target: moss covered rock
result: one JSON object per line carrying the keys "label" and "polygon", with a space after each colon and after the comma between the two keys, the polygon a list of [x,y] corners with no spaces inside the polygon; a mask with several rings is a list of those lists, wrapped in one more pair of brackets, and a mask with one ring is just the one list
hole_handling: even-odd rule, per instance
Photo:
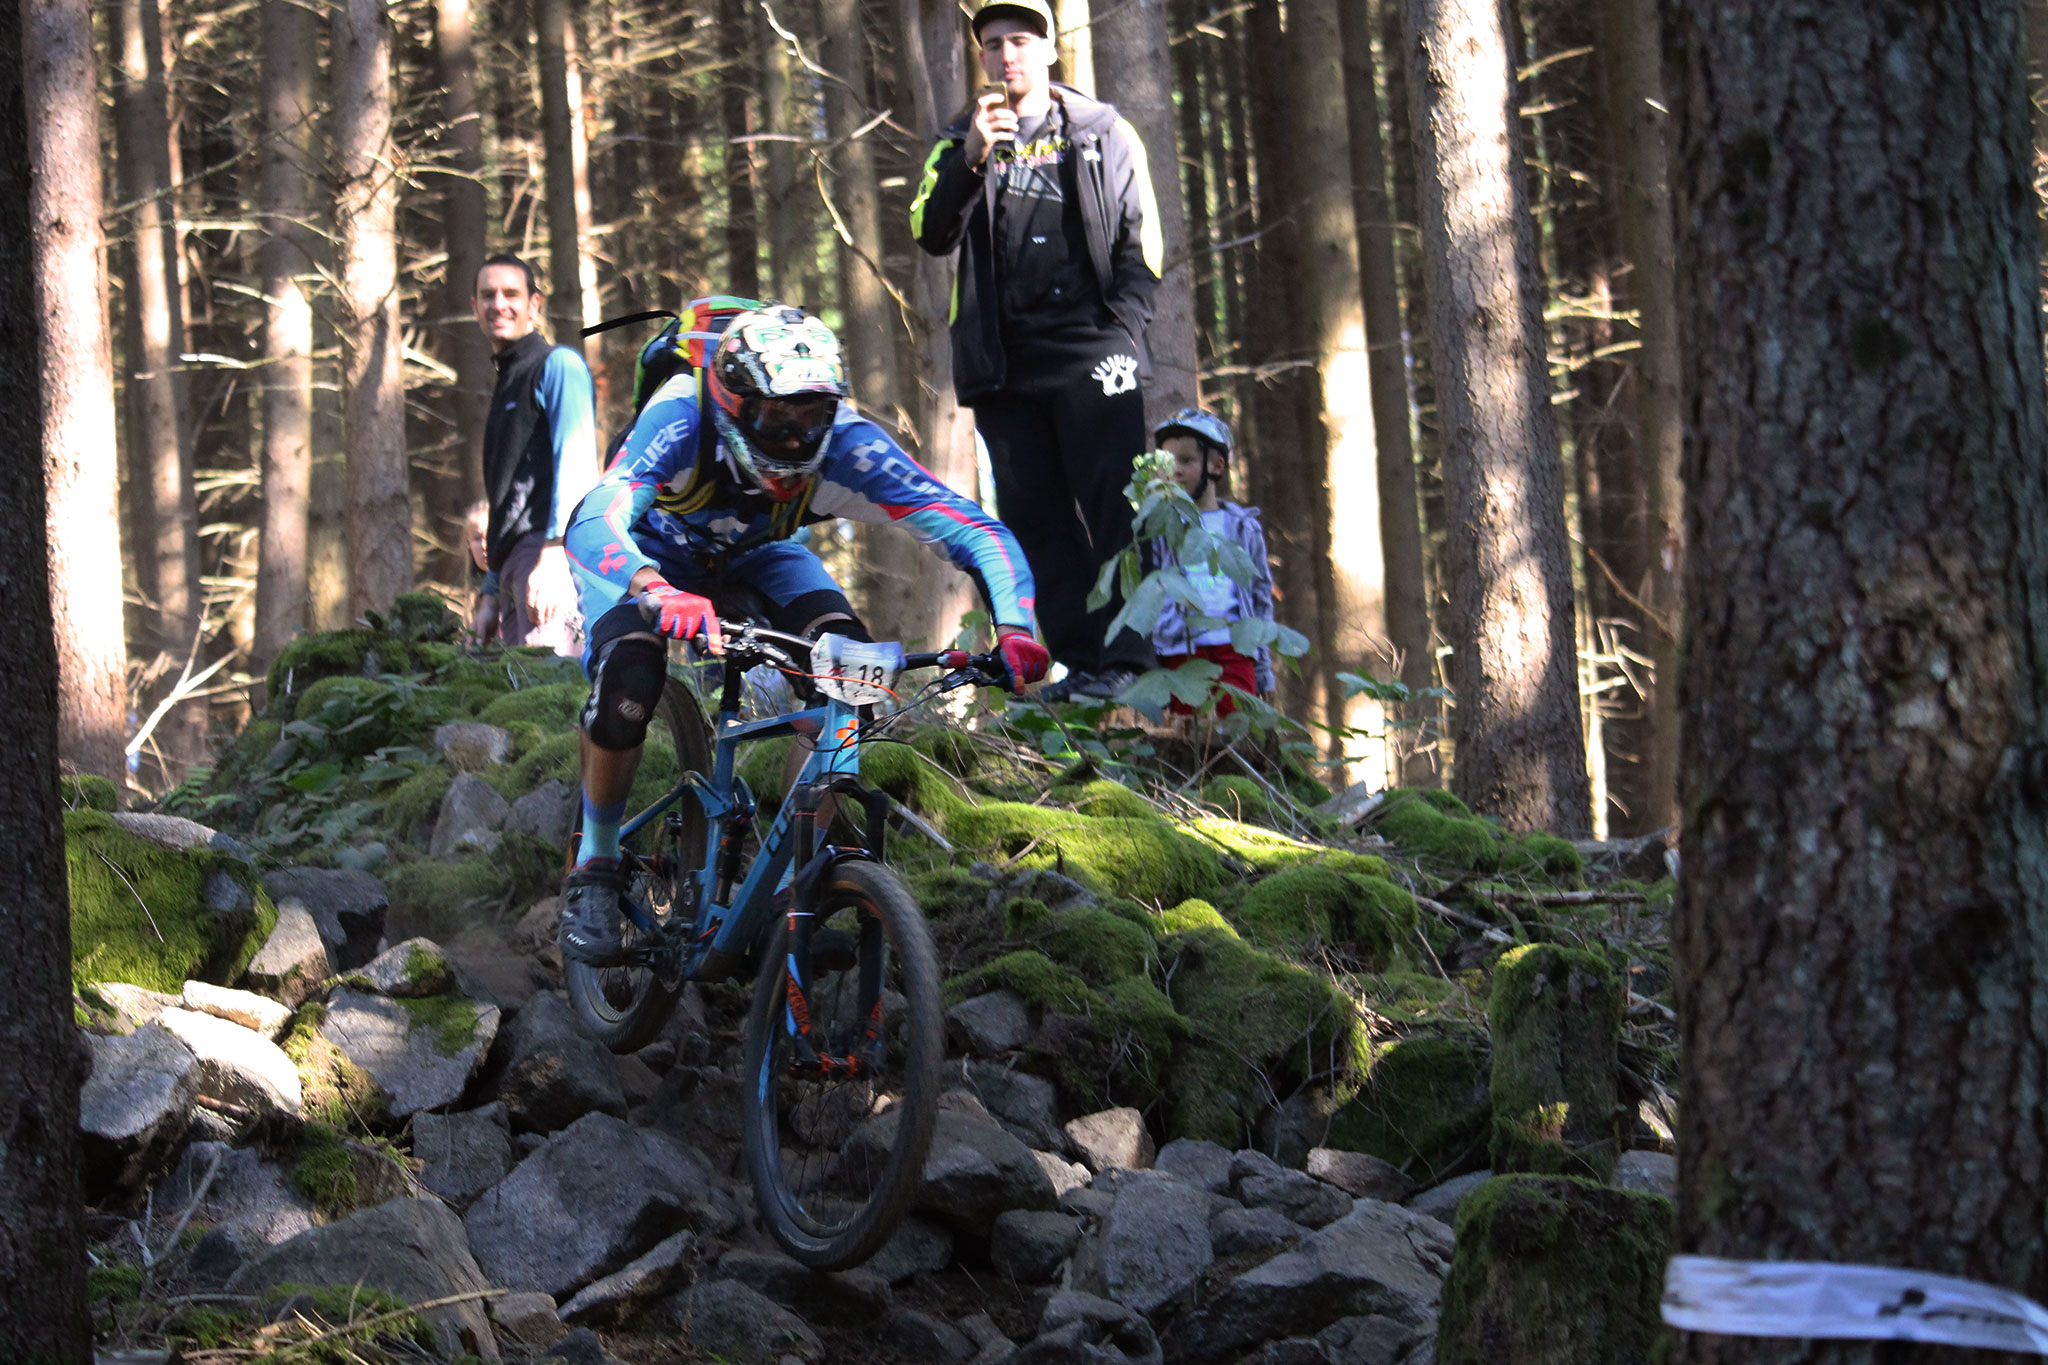
{"label": "moss covered rock", "polygon": [[1069,964],[1083,978],[1101,985],[1144,974],[1153,953],[1152,937],[1145,928],[1099,905],[1055,911],[1036,899],[1023,899],[1012,902],[1006,911],[1008,938],[1035,946],[1057,961]]}
{"label": "moss covered rock", "polygon": [[1618,1113],[1618,1045],[1626,994],[1608,960],[1597,952],[1539,943],[1509,950],[1495,965],[1488,1014],[1492,1043],[1492,1164],[1495,1171],[1580,1174],[1603,1180],[1611,1176],[1623,1139]]}
{"label": "moss covered rock", "polygon": [[187,978],[225,984],[239,977],[276,924],[276,910],[247,862],[203,846],[180,850],[122,829],[114,816],[95,810],[73,810],[64,815],[70,900],[74,985],[120,981],[175,995]]}
{"label": "moss covered rock", "polygon": [[1490,1117],[1488,1052],[1477,1043],[1455,1038],[1408,1038],[1386,1047],[1373,1058],[1362,1088],[1333,1115],[1327,1146],[1369,1153],[1402,1168],[1420,1183],[1429,1185],[1484,1163]]}
{"label": "moss covered rock", "polygon": [[1019,859],[1028,865],[1052,866],[1088,881],[1100,891],[1170,904],[1190,898],[1213,897],[1225,882],[1216,850],[1155,817],[1091,817],[1077,812],[1005,802],[992,802],[954,812],[944,827],[949,838],[963,847]]}
{"label": "moss covered rock", "polygon": [[118,809],[119,793],[113,782],[103,777],[87,774],[65,774],[60,779],[60,798],[65,809],[87,809],[109,813]]}
{"label": "moss covered rock", "polygon": [[383,674],[408,672],[419,659],[413,644],[382,631],[358,628],[298,635],[280,650],[267,675],[266,690],[274,714],[294,714],[299,694],[321,679],[339,676],[375,677]]}
{"label": "moss covered rock", "polygon": [[1572,1178],[1508,1175],[1493,1178],[1464,1199],[1456,1224],[1456,1250],[1443,1295],[1435,1358],[1440,1365],[1647,1365],[1662,1358],[1666,1332],[1659,1314],[1665,1264],[1673,1248],[1673,1207],[1667,1199]]}
{"label": "moss covered rock", "polygon": [[1165,946],[1172,957],[1169,992],[1176,1011],[1188,1021],[1192,1042],[1173,1062],[1170,1079],[1169,1137],[1198,1137],[1239,1148],[1248,1120],[1313,1076],[1350,1076],[1362,1071],[1370,1055],[1369,1037],[1350,999],[1331,977],[1256,949],[1228,931],[1210,928],[1179,934]]}
{"label": "moss covered rock", "polygon": [[1122,784],[1103,777],[1076,785],[1054,786],[1049,793],[1051,797],[1091,816],[1121,816],[1135,818],[1159,818],[1159,810],[1141,794]]}
{"label": "moss covered rock", "polygon": [[371,1076],[322,1035],[319,1028],[325,1019],[325,1006],[314,1002],[301,1008],[280,1045],[299,1073],[302,1091],[302,1111],[308,1119],[348,1133],[367,1134],[389,1125],[389,1100]]}
{"label": "moss covered rock", "polygon": [[1476,816],[1455,794],[1439,788],[1405,789],[1391,793],[1377,820],[1377,832],[1423,861],[1448,868],[1489,873],[1504,872],[1576,885],[1583,877],[1583,861],[1570,842],[1544,833],[1511,834]]}
{"label": "moss covered rock", "polygon": [[545,730],[560,731],[574,728],[589,694],[589,686],[579,681],[565,681],[524,688],[500,694],[476,714],[480,722],[508,728],[521,723],[536,723]]}
{"label": "moss covered rock", "polygon": [[1326,944],[1342,944],[1376,969],[1386,966],[1412,935],[1417,912],[1413,896],[1383,877],[1353,875],[1325,862],[1297,865],[1265,877],[1247,890],[1230,916],[1245,937],[1262,946],[1299,951]]}

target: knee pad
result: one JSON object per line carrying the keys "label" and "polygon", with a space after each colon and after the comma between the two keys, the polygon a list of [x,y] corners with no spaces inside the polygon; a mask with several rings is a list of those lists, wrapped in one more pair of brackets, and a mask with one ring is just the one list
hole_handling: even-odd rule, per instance
{"label": "knee pad", "polygon": [[644,743],[648,726],[666,683],[666,646],[653,640],[628,638],[610,644],[598,662],[594,683],[582,717],[583,729],[595,746],[612,751],[636,750]]}

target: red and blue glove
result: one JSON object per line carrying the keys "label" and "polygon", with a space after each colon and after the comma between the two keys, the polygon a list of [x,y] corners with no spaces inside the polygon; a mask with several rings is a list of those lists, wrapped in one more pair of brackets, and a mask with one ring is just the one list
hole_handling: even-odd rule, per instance
{"label": "red and blue glove", "polygon": [[660,579],[653,579],[644,585],[639,595],[640,609],[660,635],[686,641],[705,634],[715,654],[720,645],[717,619],[714,606],[708,598],[680,590]]}
{"label": "red and blue glove", "polygon": [[1051,660],[1048,651],[1025,629],[1005,626],[998,629],[998,652],[1010,675],[1010,690],[1014,691],[1041,680],[1049,670]]}

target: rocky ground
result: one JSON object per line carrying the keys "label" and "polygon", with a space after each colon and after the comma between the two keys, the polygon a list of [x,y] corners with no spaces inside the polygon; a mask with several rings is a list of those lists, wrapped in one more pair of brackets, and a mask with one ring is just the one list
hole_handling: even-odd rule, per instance
{"label": "rocky ground", "polygon": [[[919,817],[891,842],[935,929],[949,993],[947,1090],[917,1209],[869,1265],[827,1277],[795,1265],[761,1231],[738,1155],[742,985],[689,989],[666,1031],[636,1054],[614,1058],[584,1032],[561,994],[551,889],[573,810],[574,676],[539,655],[463,656],[422,610],[385,628],[302,639],[272,671],[270,705],[218,769],[148,814],[111,811],[111,792],[79,785],[67,816],[79,1019],[95,1063],[82,1100],[94,1215],[94,1303],[109,1360],[386,1359],[837,1361],[1398,1363],[1641,1360],[1654,1336],[1676,1123],[1662,919],[1670,888],[1661,845],[1597,846],[1503,833],[1439,792],[1337,793],[1246,749],[1200,751],[1097,728],[1107,748],[1078,755],[1033,715],[922,727],[872,751],[865,770]],[[757,791],[773,787],[778,753],[748,765]]]}

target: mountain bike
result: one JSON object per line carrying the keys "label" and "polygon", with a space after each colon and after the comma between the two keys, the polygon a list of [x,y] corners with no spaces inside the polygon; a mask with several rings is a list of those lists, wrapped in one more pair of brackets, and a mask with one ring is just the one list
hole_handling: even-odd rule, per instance
{"label": "mountain bike", "polygon": [[[885,861],[890,797],[859,782],[861,747],[883,739],[898,716],[946,692],[970,685],[1006,685],[1001,657],[958,650],[907,655],[898,644],[858,642],[828,633],[814,642],[744,621],[721,622],[724,646],[716,726],[708,723],[690,685],[671,675],[654,718],[675,745],[677,780],[659,799],[623,822],[628,957],[624,966],[597,968],[565,960],[568,995],[581,1017],[614,1052],[632,1052],[654,1039],[686,984],[753,975],[743,1074],[745,1163],[764,1222],[784,1249],[805,1265],[828,1270],[857,1265],[881,1248],[917,1191],[933,1130],[944,1048],[943,1006],[935,950],[916,898]],[[814,744],[784,801],[764,826],[755,796],[736,770],[740,746],[795,734]],[[865,815],[860,844],[821,842],[819,806],[843,800]],[[818,695],[785,711],[760,703],[763,669]],[[897,689],[901,674],[935,667],[943,672],[906,702]]]}

